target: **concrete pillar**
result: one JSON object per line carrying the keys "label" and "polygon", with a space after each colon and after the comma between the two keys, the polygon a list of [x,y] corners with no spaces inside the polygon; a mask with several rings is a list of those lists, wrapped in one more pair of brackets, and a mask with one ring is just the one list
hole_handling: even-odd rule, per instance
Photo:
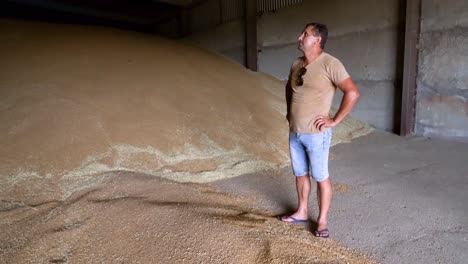
{"label": "concrete pillar", "polygon": [[257,17],[256,10],[257,8],[256,3],[258,1],[253,1],[245,0],[245,30],[246,38],[245,36],[246,42],[246,67],[253,71],[257,71]]}

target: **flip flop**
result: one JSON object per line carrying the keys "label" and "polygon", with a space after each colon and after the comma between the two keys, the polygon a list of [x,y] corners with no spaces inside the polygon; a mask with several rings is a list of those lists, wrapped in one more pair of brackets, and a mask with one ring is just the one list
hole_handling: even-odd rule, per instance
{"label": "flip flop", "polygon": [[318,237],[325,238],[329,238],[329,230],[326,228],[322,230],[316,230],[315,232],[315,236]]}
{"label": "flip flop", "polygon": [[[291,216],[277,216],[276,218],[280,221],[287,223],[304,223],[308,221],[309,220],[303,220],[297,219]],[[293,221],[283,221],[286,219],[290,219]]]}

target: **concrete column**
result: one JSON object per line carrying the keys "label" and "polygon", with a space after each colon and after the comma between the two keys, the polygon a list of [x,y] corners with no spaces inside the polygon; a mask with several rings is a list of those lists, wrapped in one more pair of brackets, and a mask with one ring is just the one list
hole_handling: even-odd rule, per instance
{"label": "concrete column", "polygon": [[404,56],[403,82],[402,103],[400,134],[400,135],[405,136],[413,134],[415,125],[415,108],[416,86],[417,63],[418,53],[418,45],[420,28],[421,6],[421,0],[407,0],[406,9],[405,49]]}
{"label": "concrete column", "polygon": [[246,50],[246,67],[253,71],[257,71],[257,16],[256,12],[257,6],[256,0],[245,0],[245,22],[246,46],[245,44]]}

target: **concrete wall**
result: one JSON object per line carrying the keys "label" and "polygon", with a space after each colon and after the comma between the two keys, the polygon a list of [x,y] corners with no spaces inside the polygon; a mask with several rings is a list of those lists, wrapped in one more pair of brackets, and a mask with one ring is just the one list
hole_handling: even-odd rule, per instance
{"label": "concrete wall", "polygon": [[192,35],[186,39],[200,46],[208,48],[221,54],[241,64],[245,65],[245,41],[244,20],[240,19],[224,22],[222,17],[219,0],[209,0],[204,2],[192,10],[191,19],[191,29]]}
{"label": "concrete wall", "polygon": [[170,38],[175,38],[179,37],[179,22],[176,17],[159,24],[154,30],[157,34]]}
{"label": "concrete wall", "polygon": [[[395,130],[399,127],[399,116],[394,114],[400,108],[401,80],[401,62],[397,56],[403,52],[404,36],[404,19],[401,15],[404,2],[397,0],[378,1],[372,0],[361,0],[355,1],[335,0],[333,1],[305,1],[302,5],[278,11],[274,14],[268,14],[259,20],[260,43],[262,50],[259,59],[259,70],[272,74],[281,79],[287,78],[289,67],[294,57],[301,55],[297,48],[297,38],[306,23],[314,21],[319,21],[326,24],[329,28],[329,38],[325,50],[341,60],[360,89],[362,97],[352,114],[378,128],[390,131]],[[342,97],[338,92],[333,105],[338,107]]]}
{"label": "concrete wall", "polygon": [[416,122],[416,134],[431,137],[444,137],[468,142],[468,1],[464,0],[422,0],[422,16],[417,85]]}
{"label": "concrete wall", "polygon": [[[306,1],[302,4],[278,10],[274,13],[263,14],[258,20],[258,63],[259,71],[268,73],[280,79],[287,78],[290,65],[293,59],[301,54],[297,49],[297,37],[307,22],[319,21],[329,25],[330,35],[326,51],[342,60],[361,91],[362,97],[352,114],[378,128],[395,132],[399,130],[401,99],[401,86],[403,55],[405,10],[406,0],[358,0],[354,1],[338,0],[329,1]],[[457,140],[468,141],[468,0],[422,0],[422,14],[417,83],[416,121],[415,130],[417,135],[429,137],[443,137]],[[218,52],[243,65],[245,60],[244,45],[244,22],[240,20],[222,23],[218,0],[209,0],[195,9],[192,16],[193,34],[189,40]],[[339,104],[341,97],[339,92],[334,102],[335,108]]]}
{"label": "concrete wall", "polygon": [[[328,25],[330,33],[326,51],[342,60],[347,69],[359,87],[362,94],[361,101],[356,107],[352,114],[378,128],[390,131],[399,129],[399,115],[401,91],[401,62],[404,40],[404,0],[388,0],[384,1],[366,0],[349,1],[345,0],[334,0],[332,1],[305,1],[301,4],[278,10],[274,13],[263,14],[258,20],[258,67],[260,71],[270,74],[280,79],[287,79],[291,62],[301,54],[297,49],[297,38],[306,23],[314,21],[318,21]],[[225,24],[209,23],[210,17],[217,17],[216,10],[206,8],[213,3],[208,3],[194,12],[193,18],[197,20],[205,19],[204,28],[199,26],[203,22],[197,21],[193,22],[197,27],[190,39],[199,44],[214,50],[240,63],[244,64],[244,24],[242,19]],[[338,106],[341,99],[341,93],[337,93],[334,104]]]}

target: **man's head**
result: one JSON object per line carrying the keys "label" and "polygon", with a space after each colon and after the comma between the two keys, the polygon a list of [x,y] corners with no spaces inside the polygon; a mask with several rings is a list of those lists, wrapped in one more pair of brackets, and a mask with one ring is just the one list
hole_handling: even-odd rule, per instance
{"label": "man's head", "polygon": [[328,29],[326,25],[313,22],[315,23],[310,23],[306,25],[302,33],[298,39],[299,41],[299,49],[305,52],[305,51],[317,48],[323,50],[327,41],[328,35]]}

